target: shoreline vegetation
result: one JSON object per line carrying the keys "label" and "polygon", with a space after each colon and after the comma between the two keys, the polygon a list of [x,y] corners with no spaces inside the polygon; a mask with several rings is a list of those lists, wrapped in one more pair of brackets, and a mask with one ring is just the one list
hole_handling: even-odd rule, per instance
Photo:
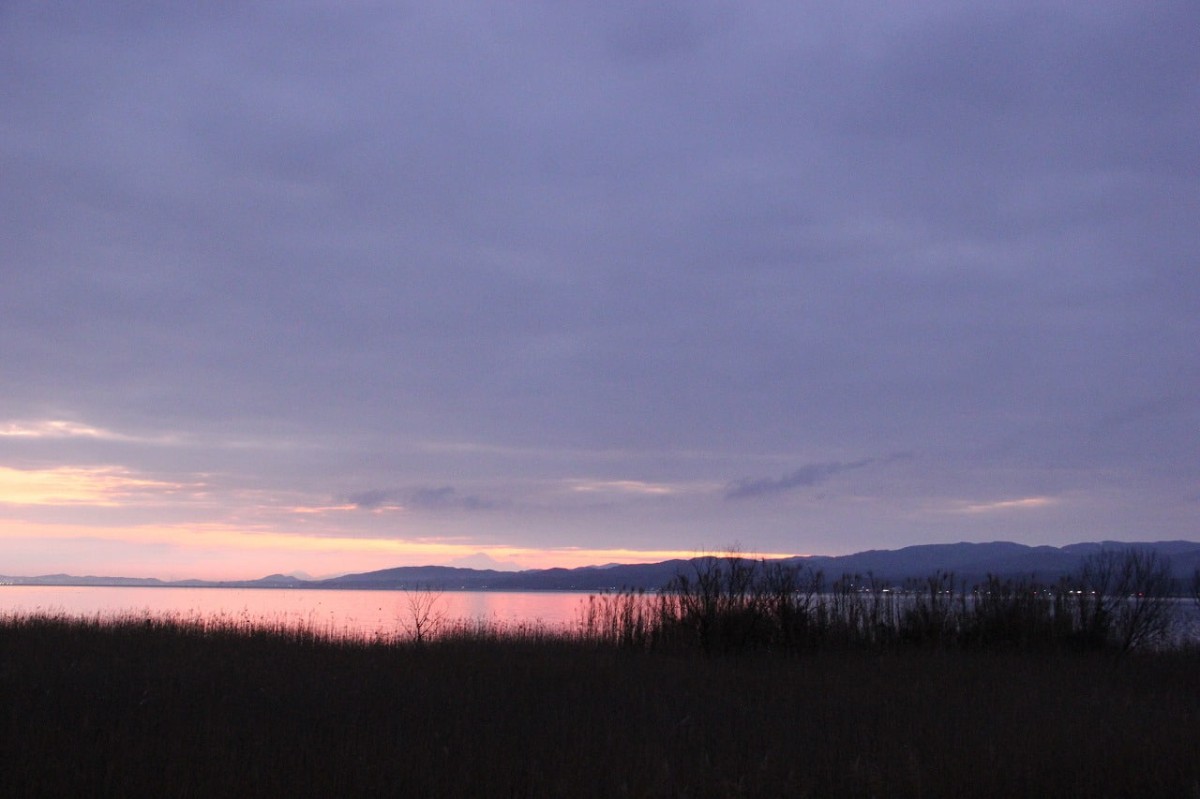
{"label": "shoreline vegetation", "polygon": [[733,555],[704,561],[660,593],[622,592],[591,597],[572,629],[450,621],[439,616],[436,592],[410,592],[407,618],[392,636],[346,639],[309,627],[251,625],[233,619],[87,618],[9,615],[0,620],[0,795],[27,796],[821,796],[957,797],[1066,796],[1111,797],[1200,796],[1200,646],[1177,635],[1161,559],[1132,551],[1095,558],[1075,577],[1052,588],[1016,581],[995,581],[969,589],[937,574],[902,596],[872,588],[869,577],[845,577],[827,586],[819,573],[781,570]]}

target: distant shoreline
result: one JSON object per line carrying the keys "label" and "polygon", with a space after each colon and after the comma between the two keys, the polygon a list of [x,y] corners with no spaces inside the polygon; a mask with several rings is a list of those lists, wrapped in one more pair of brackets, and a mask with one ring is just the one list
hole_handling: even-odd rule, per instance
{"label": "distant shoreline", "polygon": [[[969,586],[992,578],[1029,579],[1047,586],[1077,571],[1084,559],[1100,551],[1136,549],[1154,553],[1168,562],[1173,578],[1180,581],[1179,595],[1187,595],[1186,582],[1200,570],[1200,542],[1178,541],[1148,542],[1092,541],[1060,547],[1036,546],[1005,542],[916,545],[895,550],[871,550],[843,556],[799,556],[769,561],[791,567],[822,572],[829,581],[856,575],[897,589],[909,581],[920,581],[936,573],[949,574]],[[312,581],[280,573],[249,580],[165,580],[150,578],[56,574],[25,577],[0,575],[0,584],[126,587],[187,587],[389,590],[431,589],[469,591],[596,591],[630,589],[657,590],[680,574],[691,572],[721,555],[653,563],[526,570],[514,572],[443,566],[399,567]]]}

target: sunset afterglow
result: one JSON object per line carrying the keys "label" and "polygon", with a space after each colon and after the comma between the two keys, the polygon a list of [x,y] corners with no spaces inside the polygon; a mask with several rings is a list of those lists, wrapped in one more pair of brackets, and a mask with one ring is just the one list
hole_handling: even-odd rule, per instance
{"label": "sunset afterglow", "polygon": [[179,491],[181,485],[134,477],[118,467],[75,467],[63,466],[50,469],[23,470],[0,466],[0,505],[91,505],[115,507],[145,495]]}
{"label": "sunset afterglow", "polygon": [[274,4],[50,4],[17,0],[0,10],[0,122],[0,577],[65,573],[254,579],[273,573],[333,574],[415,564],[523,569],[653,561],[736,548],[748,553],[837,555],[922,544],[1188,540],[1200,536],[1200,268],[1196,14],[1194,4],[722,4]]}

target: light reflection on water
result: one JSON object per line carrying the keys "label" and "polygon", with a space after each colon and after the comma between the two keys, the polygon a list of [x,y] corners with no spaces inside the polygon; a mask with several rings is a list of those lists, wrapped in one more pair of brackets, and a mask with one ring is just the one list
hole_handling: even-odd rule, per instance
{"label": "light reflection on water", "polygon": [[[150,617],[189,620],[220,619],[241,624],[291,627],[308,626],[322,633],[368,637],[401,633],[410,615],[409,594],[404,591],[139,587],[0,586],[0,614],[56,614],[89,618]],[[576,592],[448,592],[435,592],[437,610],[447,622],[484,622],[499,626],[540,625],[553,629],[575,626],[588,594]]]}
{"label": "light reflection on water", "polygon": [[[368,638],[404,635],[412,614],[409,592],[382,590],[259,589],[210,588],[53,586],[4,586],[0,586],[0,614],[48,614],[90,618],[154,617],[187,620],[216,620],[241,626],[308,627],[325,634]],[[482,622],[497,627],[537,626],[552,630],[577,629],[589,593],[583,592],[488,592],[436,591],[436,611],[446,624]],[[1200,641],[1200,607],[1190,599],[1173,600],[1176,612],[1174,630],[1176,641]]]}

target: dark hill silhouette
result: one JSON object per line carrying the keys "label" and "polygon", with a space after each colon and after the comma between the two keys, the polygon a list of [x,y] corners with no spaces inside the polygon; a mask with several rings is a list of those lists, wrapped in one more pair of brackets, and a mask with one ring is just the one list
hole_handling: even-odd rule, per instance
{"label": "dark hill silhouette", "polygon": [[[953,573],[956,579],[973,585],[992,575],[1002,578],[1031,578],[1047,584],[1078,570],[1084,558],[1103,549],[1139,548],[1152,550],[1170,559],[1173,576],[1187,580],[1200,566],[1200,543],[1179,540],[1145,543],[1108,541],[1080,543],[1060,547],[1027,545],[1005,542],[916,545],[894,550],[871,550],[843,556],[800,556],[783,559],[784,563],[805,566],[823,572],[828,582],[846,575],[872,576],[885,585],[926,578],[937,572]],[[691,573],[702,558],[653,563],[541,569],[515,572],[442,566],[398,567],[319,580],[305,580],[290,575],[274,574],[252,581],[162,581],[154,578],[78,577],[62,574],[33,577],[0,577],[1,583],[32,585],[72,585],[276,588],[370,589],[391,590],[430,588],[438,590],[574,590],[660,589],[679,573]]]}
{"label": "dark hill silhouette", "polygon": [[[917,545],[895,550],[872,550],[845,556],[813,556],[786,558],[783,562],[821,570],[829,581],[845,575],[872,575],[882,582],[900,584],[910,580],[925,578],[939,571],[953,573],[957,579],[972,583],[982,582],[989,575],[1005,578],[1033,578],[1048,584],[1076,571],[1086,556],[1102,549],[1123,549],[1134,547],[1153,550],[1170,559],[1175,577],[1188,578],[1200,565],[1200,543],[1183,541],[1132,543],[1105,541],[1060,547],[1034,546],[1005,542]],[[677,574],[693,571],[692,560],[671,560],[658,563],[502,572],[440,567],[403,567],[335,578],[313,585],[328,588],[433,588],[451,590],[553,590],[660,589]]]}

